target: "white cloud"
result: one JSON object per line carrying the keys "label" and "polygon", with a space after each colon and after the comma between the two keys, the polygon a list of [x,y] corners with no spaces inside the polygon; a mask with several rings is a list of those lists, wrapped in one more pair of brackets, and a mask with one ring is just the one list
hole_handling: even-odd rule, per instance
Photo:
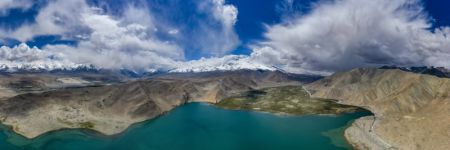
{"label": "white cloud", "polygon": [[146,28],[150,28],[154,29],[153,31],[157,30],[155,26],[155,22],[157,22],[149,10],[150,9],[146,6],[135,6],[131,4],[129,4],[129,5],[125,7],[125,10],[122,16],[120,17],[121,21],[127,24],[138,24],[148,27]]}
{"label": "white cloud", "polygon": [[18,69],[36,69],[34,70],[43,69],[51,70],[54,69],[62,69],[64,68],[69,69],[76,68],[83,65],[81,64],[77,64],[70,62],[66,60],[62,60],[57,58],[51,53],[42,50],[35,47],[30,47],[26,44],[22,43],[22,44],[10,48],[5,46],[0,47],[0,70],[14,71]]}
{"label": "white cloud", "polygon": [[314,71],[331,72],[359,67],[389,64],[410,66],[415,65],[430,65],[450,67],[450,28],[444,28],[438,29],[434,32],[427,30],[431,25],[428,18],[423,11],[423,7],[418,0],[337,0],[332,2],[326,1],[317,4],[310,13],[289,21],[288,23],[269,26],[265,35],[267,39],[254,47],[253,58],[259,61],[280,66],[290,71],[297,72]]}
{"label": "white cloud", "polygon": [[[240,43],[239,37],[238,36],[234,29],[234,26],[237,21],[238,9],[233,5],[229,4],[225,4],[225,0],[208,0],[199,6],[199,10],[212,15],[212,22],[217,22],[218,20],[219,26],[210,26],[202,25],[199,36],[200,36],[199,41],[203,41],[199,45],[204,54],[209,55],[218,56],[222,56],[235,49]],[[206,25],[210,22],[205,22]]]}
{"label": "white cloud", "polygon": [[[0,47],[0,64],[11,64],[15,66],[30,64],[36,64],[49,67],[83,64],[92,64],[98,67],[112,69],[126,68],[135,70],[150,69],[166,69],[180,67],[188,70],[194,68],[227,68],[235,66],[259,67],[275,65],[291,72],[304,73],[317,73],[324,74],[356,67],[387,65],[395,64],[408,66],[419,65],[429,65],[450,67],[450,27],[443,27],[432,32],[427,30],[431,25],[428,17],[423,11],[423,7],[418,0],[346,0],[324,1],[314,4],[310,13],[294,17],[290,17],[283,23],[267,27],[266,39],[253,46],[253,52],[250,57],[242,56],[226,55],[239,44],[239,39],[234,29],[237,19],[238,11],[235,6],[228,4],[223,0],[210,0],[199,2],[198,11],[207,15],[206,20],[195,20],[200,24],[193,29],[195,34],[186,35],[187,24],[172,24],[159,15],[152,14],[147,6],[133,5],[126,5],[124,11],[119,14],[110,14],[104,10],[87,4],[84,0],[54,0],[39,11],[35,23],[28,23],[14,30],[1,30],[0,37],[5,38],[13,38],[26,41],[36,36],[52,34],[60,35],[64,38],[74,38],[80,40],[76,46],[68,45],[47,45],[41,49],[31,48],[23,44],[15,47]],[[215,57],[193,61],[184,62],[183,42],[194,43],[199,46],[193,48],[202,50],[202,55]],[[0,8],[21,8],[26,9],[30,7],[28,0],[13,1],[9,0],[0,1]],[[160,38],[157,34],[167,34],[170,38]]]}
{"label": "white cloud", "polygon": [[[2,47],[5,50],[3,58],[7,58],[10,63],[30,63],[22,59],[33,59],[33,62],[46,63],[64,63],[68,65],[75,64],[84,64],[93,65],[97,67],[111,69],[118,69],[125,68],[138,70],[168,68],[176,61],[184,59],[184,53],[181,48],[172,42],[163,40],[154,35],[156,29],[153,24],[153,19],[146,8],[138,8],[131,5],[127,7],[122,16],[113,16],[105,13],[102,9],[90,6],[83,0],[56,0],[51,2],[41,10],[36,18],[36,23],[24,25],[15,30],[3,35],[10,36],[18,39],[22,41],[26,41],[38,35],[43,35],[52,34],[61,35],[66,38],[79,38],[77,46],[67,45],[48,45],[39,50],[32,48],[27,51],[22,50],[28,46],[22,45],[14,48]],[[49,55],[57,59],[48,59]]]}
{"label": "white cloud", "polygon": [[17,39],[23,42],[27,41],[31,39],[36,36],[43,35],[57,35],[70,36],[76,34],[80,34],[80,32],[87,32],[81,23],[80,25],[81,14],[86,13],[93,11],[87,4],[84,0],[57,0],[53,1],[50,1],[47,6],[41,9],[35,19],[35,23],[27,23],[21,26],[16,29],[9,31],[8,30],[0,32],[0,37]]}
{"label": "white cloud", "polygon": [[224,26],[228,28],[232,28],[237,21],[237,19],[238,11],[236,7],[232,5],[227,5],[224,0],[212,0],[213,4],[213,16],[217,19],[221,21],[224,25]]}
{"label": "white cloud", "polygon": [[[76,64],[92,64],[98,67],[112,69],[128,68],[137,70],[150,68],[157,69],[163,69],[172,68],[174,63],[184,60],[184,50],[181,48],[187,44],[195,45],[194,50],[201,50],[203,55],[210,56],[210,55],[221,56],[234,49],[239,44],[239,39],[234,30],[234,26],[237,20],[237,9],[233,5],[225,4],[224,0],[208,0],[204,3],[206,7],[199,9],[197,13],[206,13],[208,18],[202,21],[199,17],[197,21],[200,25],[194,28],[196,35],[183,35],[188,25],[181,24],[181,25],[169,23],[165,18],[152,14],[148,6],[132,2],[125,4],[120,12],[110,12],[101,8],[89,5],[85,0],[53,0],[48,2],[44,7],[40,9],[34,22],[26,23],[16,29],[0,29],[0,38],[8,38],[17,39],[23,42],[28,41],[37,36],[44,35],[59,35],[66,39],[75,39],[78,41],[77,45],[47,45],[40,50],[61,60]],[[201,2],[196,2],[199,6]],[[164,34],[169,36],[160,36]]]}
{"label": "white cloud", "polygon": [[15,61],[22,62],[31,62],[39,60],[45,59],[49,56],[45,51],[39,50],[39,49],[35,47],[31,48],[27,45],[23,43],[19,45],[12,47],[12,48],[4,46],[0,47],[0,56],[1,60],[7,61],[11,61],[11,62]]}
{"label": "white cloud", "polygon": [[144,25],[136,23],[127,24],[121,21],[113,19],[111,16],[100,14],[97,12],[89,12],[81,15],[81,22],[92,31],[90,34],[88,39],[80,41],[76,47],[64,45],[50,45],[43,48],[47,51],[57,54],[57,56],[75,63],[90,64],[103,68],[112,69],[116,69],[125,68],[139,70],[153,68],[165,68],[177,60],[182,60],[184,56],[183,50],[176,45],[169,42],[160,40],[151,35],[152,29]]}
{"label": "white cloud", "polygon": [[169,30],[168,33],[168,34],[173,35],[175,35],[179,33],[179,30],[175,29],[171,29],[173,30]]}
{"label": "white cloud", "polygon": [[33,3],[31,0],[1,0],[0,3],[0,16],[5,15],[7,15],[9,9],[17,9],[15,8],[23,9],[27,9],[31,7]]}

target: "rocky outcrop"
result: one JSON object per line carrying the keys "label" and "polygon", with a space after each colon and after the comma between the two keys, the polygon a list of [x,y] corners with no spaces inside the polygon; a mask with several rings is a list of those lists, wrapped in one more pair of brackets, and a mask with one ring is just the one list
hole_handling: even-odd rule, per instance
{"label": "rocky outcrop", "polygon": [[382,69],[396,69],[408,72],[431,75],[436,76],[442,78],[450,78],[450,70],[443,67],[429,67],[425,66],[419,67],[408,67],[410,68],[405,67],[389,66],[383,66],[379,68]]}
{"label": "rocky outcrop", "polygon": [[345,104],[363,107],[372,111],[375,115],[374,119],[366,118],[362,118],[356,121],[350,128],[346,130],[346,136],[354,146],[360,149],[403,149],[407,150],[420,149],[447,149],[450,145],[450,79],[446,78],[439,78],[434,76],[412,73],[399,70],[389,70],[370,68],[363,68],[335,74],[313,83],[307,86],[313,97],[336,99]]}

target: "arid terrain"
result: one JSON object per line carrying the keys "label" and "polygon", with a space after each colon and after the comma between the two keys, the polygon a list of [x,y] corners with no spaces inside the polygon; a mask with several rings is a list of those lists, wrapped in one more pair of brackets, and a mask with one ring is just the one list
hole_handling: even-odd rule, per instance
{"label": "arid terrain", "polygon": [[[89,128],[108,135],[120,133],[133,123],[144,121],[153,118],[187,102],[202,102],[215,103],[225,98],[250,90],[268,87],[288,85],[298,85],[303,83],[292,78],[298,79],[298,77],[291,76],[280,72],[254,71],[238,71],[218,74],[199,74],[194,76],[187,74],[175,74],[151,77],[146,79],[133,80],[123,83],[109,84],[105,84],[94,86],[83,86],[59,88],[51,90],[46,90],[40,89],[30,93],[20,94],[21,93],[10,94],[14,97],[5,97],[0,102],[0,115],[2,123],[11,126],[13,130],[29,138],[33,138],[46,132],[66,128]],[[60,80],[71,83],[85,83],[85,81],[80,81],[76,78],[44,78],[49,80],[41,83],[49,83],[56,82],[62,84]],[[41,78],[29,78],[26,82],[36,82],[41,80]],[[37,87],[47,87],[46,84]],[[10,89],[20,89],[15,86]],[[31,85],[32,89],[37,86]]]}
{"label": "arid terrain", "polygon": [[6,73],[2,72],[0,75],[0,99],[5,98],[11,97],[22,94],[29,93],[40,93],[46,91],[56,90],[58,89],[79,87],[96,86],[101,86],[103,85],[121,82],[126,80],[126,77],[120,75],[107,72],[97,73],[89,73],[91,72],[83,73]]}
{"label": "arid terrain", "polygon": [[0,111],[1,122],[6,125],[11,126],[14,131],[30,139],[50,131],[67,128],[89,128],[107,135],[120,133],[132,124],[150,119],[165,113],[180,105],[190,102],[203,102],[212,103],[220,107],[228,109],[238,109],[297,115],[312,114],[335,114],[354,111],[362,108],[372,111],[375,116],[364,117],[357,120],[346,130],[345,136],[356,149],[445,149],[450,146],[450,97],[450,79],[392,69],[362,68],[336,74],[320,79],[320,77],[289,74],[278,71],[243,71],[196,73],[179,73],[155,75],[137,79],[109,78],[105,76],[97,76],[41,75],[3,75],[0,81],[1,90]]}
{"label": "arid terrain", "polygon": [[313,97],[333,99],[339,100],[343,104],[363,107],[373,112],[376,117],[366,117],[356,120],[350,128],[346,130],[345,136],[357,149],[402,149],[406,150],[437,149],[445,150],[449,148],[450,144],[450,79],[446,78],[439,78],[435,76],[412,73],[399,70],[389,70],[370,68],[363,68],[335,74],[313,83],[307,86]]}
{"label": "arid terrain", "polygon": [[233,97],[228,98],[224,99],[215,105],[220,107],[228,109],[261,111],[282,114],[302,115],[315,114],[340,114],[342,113],[358,111],[361,108],[346,105],[338,104],[334,100],[324,99],[311,98],[308,92],[301,86],[284,86],[278,87],[265,88],[257,90],[248,91]]}

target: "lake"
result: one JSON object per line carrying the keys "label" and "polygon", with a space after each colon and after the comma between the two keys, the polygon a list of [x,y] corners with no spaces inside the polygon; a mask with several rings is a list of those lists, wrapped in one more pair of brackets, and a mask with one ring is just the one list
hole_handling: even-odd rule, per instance
{"label": "lake", "polygon": [[257,112],[247,111],[224,110],[208,104],[200,103],[191,103],[177,108],[162,116],[152,120],[136,124],[132,126],[126,131],[121,134],[113,136],[105,136],[92,131],[79,129],[62,130],[48,133],[30,140],[14,133],[5,126],[1,126],[0,139],[0,150],[21,150],[26,149],[35,150],[153,150],[277,150],[310,149],[314,150],[341,149],[351,149],[350,145],[346,142],[343,133],[344,129],[354,120],[360,117],[372,115],[369,111],[363,111],[338,115],[322,115],[288,116]]}

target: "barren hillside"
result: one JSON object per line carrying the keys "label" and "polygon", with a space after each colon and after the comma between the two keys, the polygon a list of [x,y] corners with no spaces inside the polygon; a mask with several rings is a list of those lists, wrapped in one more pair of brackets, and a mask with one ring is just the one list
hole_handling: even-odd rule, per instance
{"label": "barren hillside", "polygon": [[346,137],[351,141],[353,145],[361,149],[378,149],[395,148],[408,150],[415,149],[447,149],[450,145],[450,79],[446,78],[440,78],[433,76],[406,72],[398,70],[386,70],[370,68],[363,68],[335,74],[313,83],[307,86],[314,97],[334,99],[340,100],[344,104],[359,106],[367,108],[375,114],[375,118],[371,117],[362,118],[356,121],[350,128],[346,130]]}

